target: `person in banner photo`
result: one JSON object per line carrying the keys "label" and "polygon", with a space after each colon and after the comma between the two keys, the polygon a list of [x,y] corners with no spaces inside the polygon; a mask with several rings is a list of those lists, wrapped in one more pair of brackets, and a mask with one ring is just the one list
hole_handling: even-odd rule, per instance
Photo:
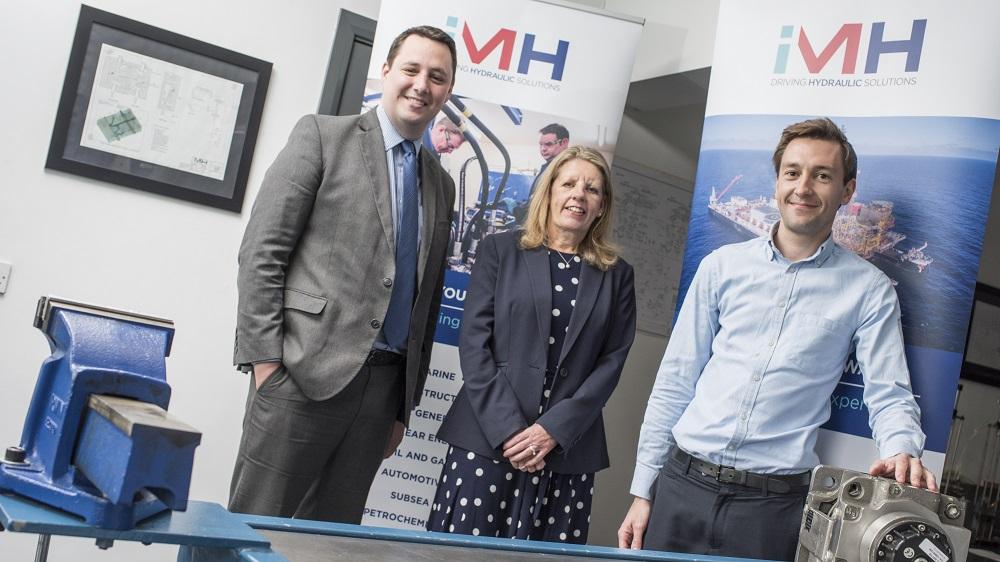
{"label": "person in banner photo", "polygon": [[425,142],[429,142],[429,144],[438,155],[449,154],[456,150],[465,142],[465,138],[459,127],[446,116],[442,116],[434,125],[425,132]]}
{"label": "person in banner photo", "polygon": [[545,171],[532,198],[525,228],[487,236],[480,244],[467,292],[459,348],[464,383],[436,436],[450,444],[427,524],[427,530],[525,539],[585,543],[588,533],[595,472],[610,466],[601,411],[616,386],[635,334],[635,301],[633,268],[617,255],[609,240],[612,225],[613,197],[610,168],[598,151],[577,145],[562,152]]}
{"label": "person in banner photo", "polygon": [[383,96],[377,109],[362,115],[340,117],[309,115],[297,122],[288,142],[266,174],[251,215],[239,253],[237,338],[234,363],[252,374],[241,441],[231,484],[230,511],[353,523],[360,523],[368,491],[381,461],[396,449],[426,379],[442,290],[451,211],[455,196],[454,183],[419,139],[452,91],[456,67],[455,44],[449,35],[434,27],[413,27],[394,39],[382,68]]}
{"label": "person in banner photo", "polygon": [[641,431],[631,492],[635,497],[618,533],[620,547],[778,560],[793,560],[811,471],[819,462],[815,449],[818,429],[830,416],[830,397],[853,348],[865,378],[864,397],[880,458],[869,472],[936,491],[935,477],[920,462],[925,437],[920,425],[920,413],[911,391],[900,323],[900,307],[890,279],[877,268],[833,241],[831,234],[836,211],[855,193],[857,156],[841,130],[830,119],[812,119],[785,127],[772,159],[776,174],[775,193],[780,219],[767,236],[719,248],[702,260],[680,309],[651,393]]}
{"label": "person in banner photo", "polygon": [[557,156],[569,146],[569,132],[566,127],[558,123],[552,123],[540,129],[539,146],[539,151],[544,161],[532,186],[532,192],[536,188],[539,180],[544,171],[553,160]]}
{"label": "person in banner photo", "polygon": [[518,225],[523,225],[530,204],[531,196],[535,191],[540,180],[551,161],[569,146],[570,136],[568,129],[564,125],[557,123],[550,123],[539,130],[540,135],[538,143],[539,147],[539,152],[544,161],[532,183],[527,201],[514,208],[512,212]]}

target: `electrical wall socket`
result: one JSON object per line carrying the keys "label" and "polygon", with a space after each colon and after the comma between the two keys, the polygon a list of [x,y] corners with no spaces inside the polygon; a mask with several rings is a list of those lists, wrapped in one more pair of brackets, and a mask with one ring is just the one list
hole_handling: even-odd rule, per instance
{"label": "electrical wall socket", "polygon": [[0,262],[0,295],[5,293],[12,269],[12,264]]}

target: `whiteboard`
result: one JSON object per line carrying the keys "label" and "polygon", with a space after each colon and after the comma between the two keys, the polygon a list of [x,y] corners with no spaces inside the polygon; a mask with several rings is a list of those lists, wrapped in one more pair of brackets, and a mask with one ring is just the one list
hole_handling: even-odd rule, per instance
{"label": "whiteboard", "polygon": [[637,329],[650,333],[668,337],[671,328],[677,297],[694,183],[616,156],[612,169],[612,181],[615,197],[615,241],[620,247],[622,256],[634,267],[637,311]]}

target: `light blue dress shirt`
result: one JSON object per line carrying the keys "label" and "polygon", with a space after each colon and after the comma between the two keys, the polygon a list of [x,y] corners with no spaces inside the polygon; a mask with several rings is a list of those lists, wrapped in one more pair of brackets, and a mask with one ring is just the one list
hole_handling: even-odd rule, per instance
{"label": "light blue dress shirt", "polygon": [[[403,181],[403,163],[401,143],[406,140],[395,128],[380,104],[375,109],[379,121],[384,143],[390,187],[390,197],[392,205],[392,217],[394,234],[398,237],[398,226],[401,220],[402,200],[402,189],[396,189]],[[421,231],[423,222],[422,197],[420,190],[420,179],[418,175],[418,220],[417,241],[418,249],[421,241]],[[374,344],[375,348],[405,354],[406,349],[395,349],[388,344],[381,329]],[[414,143],[418,160],[422,143],[420,138],[412,141]]]}
{"label": "light blue dress shirt", "polygon": [[[384,141],[384,147],[386,155],[387,167],[389,171],[390,189],[393,215],[392,216],[394,232],[398,232],[398,225],[401,219],[402,191],[396,187],[402,184],[403,173],[402,150],[401,143],[406,139],[398,133],[389,119],[382,106],[378,105],[375,110],[379,121]],[[423,220],[422,203],[422,195],[418,189],[418,202],[421,206],[418,213],[418,247],[420,240],[420,232]],[[423,139],[412,140],[415,147],[418,160]],[[418,176],[418,188],[421,180]]]}
{"label": "light blue dress shirt", "polygon": [[882,458],[903,452],[919,458],[925,438],[919,424],[920,413],[911,391],[905,358],[898,301],[890,280],[877,268],[828,238],[812,256],[792,264],[774,246],[773,235],[719,248],[703,259],[689,288],[658,371],[642,425],[631,494],[648,499],[656,477],[674,444],[705,461],[758,473],[789,474],[810,470],[820,462],[814,450],[819,427],[831,417],[830,397],[839,380],[853,348],[864,376],[864,400],[870,412],[869,422]]}

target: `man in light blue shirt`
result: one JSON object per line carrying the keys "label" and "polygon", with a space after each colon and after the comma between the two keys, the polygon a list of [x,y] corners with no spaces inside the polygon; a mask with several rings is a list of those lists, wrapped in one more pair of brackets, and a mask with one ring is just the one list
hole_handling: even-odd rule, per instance
{"label": "man in light blue shirt", "polygon": [[812,119],[786,127],[772,159],[777,175],[775,197],[781,217],[768,236],[719,248],[702,261],[682,305],[652,390],[642,427],[631,493],[636,497],[619,531],[619,546],[765,559],[793,559],[810,470],[819,463],[815,450],[818,429],[830,416],[830,396],[853,349],[865,378],[864,397],[880,458],[870,472],[936,490],[935,477],[920,461],[924,440],[918,407],[912,395],[904,353],[898,301],[890,280],[879,269],[832,241],[832,228],[838,208],[851,200],[856,186],[857,156],[841,130],[829,119]]}

